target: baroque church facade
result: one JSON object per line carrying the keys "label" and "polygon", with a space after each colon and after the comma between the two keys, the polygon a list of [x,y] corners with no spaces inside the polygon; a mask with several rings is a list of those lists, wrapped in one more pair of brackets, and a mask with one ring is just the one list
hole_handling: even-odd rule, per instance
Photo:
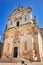
{"label": "baroque church facade", "polygon": [[40,31],[40,29],[37,23],[36,18],[35,16],[33,20],[32,17],[32,8],[27,8],[21,7],[23,8],[20,7],[18,8],[9,16],[8,17],[8,24],[6,30],[4,34],[4,41],[2,51],[2,58],[11,58],[9,57],[14,58],[22,58],[28,60],[38,61],[42,61],[43,52],[42,47],[42,41],[43,43],[42,38]]}

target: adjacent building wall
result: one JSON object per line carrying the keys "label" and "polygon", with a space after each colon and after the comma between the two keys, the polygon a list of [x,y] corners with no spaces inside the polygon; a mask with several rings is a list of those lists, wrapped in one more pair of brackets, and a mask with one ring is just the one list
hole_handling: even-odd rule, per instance
{"label": "adjacent building wall", "polygon": [[38,32],[38,39],[39,51],[40,57],[42,61],[42,38],[40,32]]}

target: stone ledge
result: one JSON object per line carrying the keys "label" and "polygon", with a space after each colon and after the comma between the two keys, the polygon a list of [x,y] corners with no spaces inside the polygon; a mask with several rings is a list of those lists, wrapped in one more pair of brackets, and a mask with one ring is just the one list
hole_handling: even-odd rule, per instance
{"label": "stone ledge", "polygon": [[[24,65],[43,65],[43,63],[39,62],[34,62],[30,63],[25,63]],[[23,65],[22,63],[0,63],[0,65]]]}
{"label": "stone ledge", "polygon": [[1,58],[0,61],[0,63],[19,63],[23,61],[27,63],[27,62],[31,62],[30,61],[22,58]]}

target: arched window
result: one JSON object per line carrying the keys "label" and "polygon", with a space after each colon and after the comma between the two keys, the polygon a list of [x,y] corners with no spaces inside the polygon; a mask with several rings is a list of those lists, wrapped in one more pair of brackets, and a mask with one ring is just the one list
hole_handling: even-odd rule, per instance
{"label": "arched window", "polygon": [[10,25],[14,24],[13,23],[11,19]]}
{"label": "arched window", "polygon": [[17,26],[19,26],[19,21],[17,21]]}
{"label": "arched window", "polygon": [[25,17],[25,21],[27,21],[27,17]]}
{"label": "arched window", "polygon": [[20,21],[22,18],[23,17],[20,17]]}

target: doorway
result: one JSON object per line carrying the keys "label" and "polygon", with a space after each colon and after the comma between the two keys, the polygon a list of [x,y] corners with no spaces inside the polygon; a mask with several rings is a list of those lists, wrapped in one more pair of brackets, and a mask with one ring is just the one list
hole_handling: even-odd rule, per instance
{"label": "doorway", "polygon": [[17,59],[18,53],[18,47],[14,47],[14,57],[16,57]]}

